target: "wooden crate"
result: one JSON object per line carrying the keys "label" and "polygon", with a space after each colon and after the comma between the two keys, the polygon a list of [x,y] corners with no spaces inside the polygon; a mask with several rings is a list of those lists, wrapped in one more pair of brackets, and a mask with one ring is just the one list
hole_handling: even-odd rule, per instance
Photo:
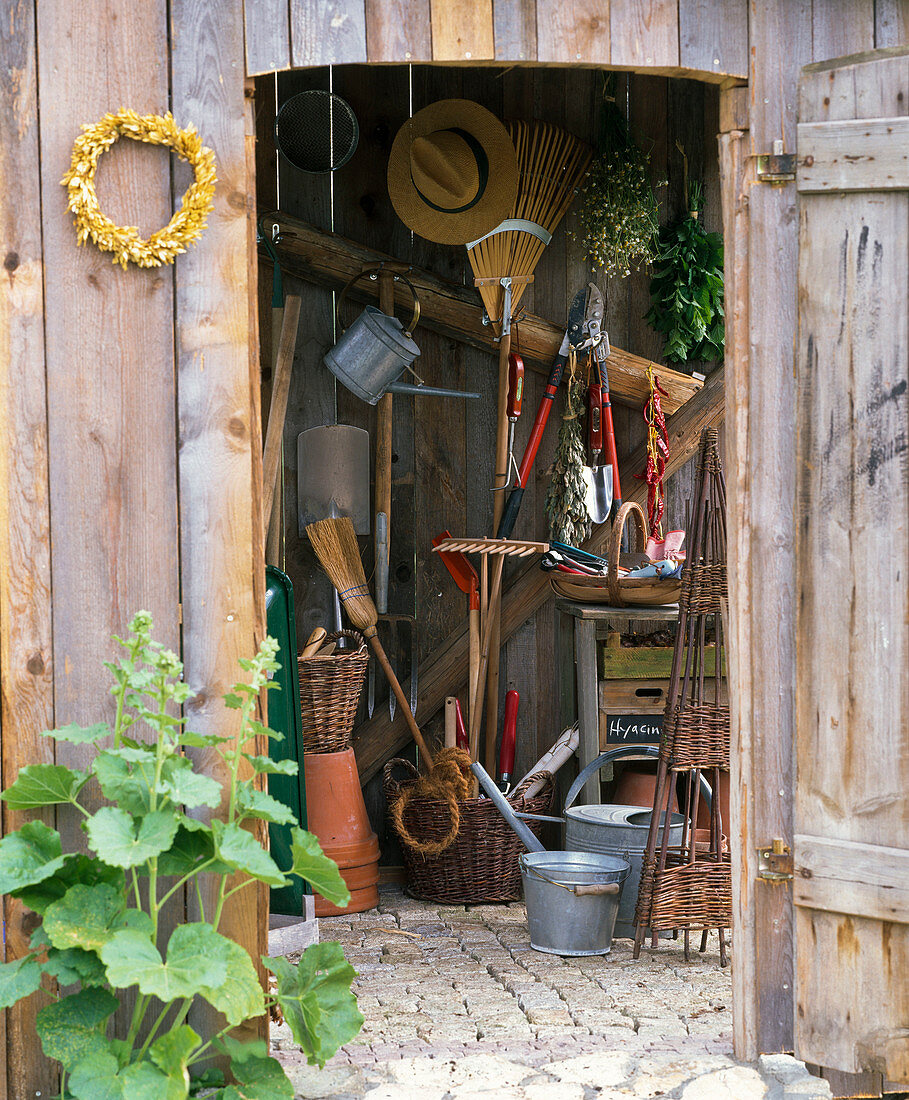
{"label": "wooden crate", "polygon": [[[598,686],[599,726],[599,741],[600,751],[623,745],[658,744],[661,736],[669,683],[668,675],[664,677],[613,679],[601,680]],[[726,681],[722,681],[720,702],[726,704],[728,700]]]}
{"label": "wooden crate", "polygon": [[[606,680],[649,679],[666,678],[670,677],[674,647],[624,647],[611,645],[607,643],[600,648],[598,667],[600,675]],[[713,647],[708,645],[707,670],[712,673],[714,665]],[[722,673],[726,676],[726,659],[724,650],[722,657],[723,664]]]}

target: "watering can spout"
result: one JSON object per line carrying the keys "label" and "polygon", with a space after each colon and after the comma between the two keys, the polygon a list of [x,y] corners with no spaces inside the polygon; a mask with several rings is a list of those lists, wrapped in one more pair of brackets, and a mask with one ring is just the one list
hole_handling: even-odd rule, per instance
{"label": "watering can spout", "polygon": [[493,780],[479,762],[471,763],[471,770],[478,780],[480,785],[502,815],[504,819],[529,851],[534,852],[542,852],[546,849],[529,828],[515,814],[507,800]]}
{"label": "watering can spout", "polygon": [[477,392],[454,390],[429,386],[398,382],[393,382],[387,388],[386,392],[411,395],[479,399],[482,395]]}

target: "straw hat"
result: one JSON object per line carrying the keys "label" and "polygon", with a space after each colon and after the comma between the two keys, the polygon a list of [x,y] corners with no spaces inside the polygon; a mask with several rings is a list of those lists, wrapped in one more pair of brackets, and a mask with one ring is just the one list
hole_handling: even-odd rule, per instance
{"label": "straw hat", "polygon": [[388,191],[395,210],[403,222],[421,236],[438,244],[464,244],[485,235],[511,214],[517,192],[518,174],[516,151],[503,124],[489,111],[471,100],[441,100],[420,110],[402,126],[394,140],[388,164]]}

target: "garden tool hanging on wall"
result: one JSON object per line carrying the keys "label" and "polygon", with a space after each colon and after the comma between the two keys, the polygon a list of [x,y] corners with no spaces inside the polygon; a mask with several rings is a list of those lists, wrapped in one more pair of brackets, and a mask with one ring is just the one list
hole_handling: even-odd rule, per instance
{"label": "garden tool hanging on wall", "polygon": [[[375,566],[376,607],[380,615],[387,614],[389,565],[391,536],[390,527],[392,440],[392,393],[400,394],[479,399],[480,394],[426,386],[413,370],[411,365],[421,352],[412,336],[420,317],[420,305],[415,290],[402,271],[385,264],[365,268],[349,281],[339,296],[337,306],[338,325],[342,327],[341,308],[349,290],[359,278],[368,277],[379,280],[381,310],[368,305],[324,356],[324,363],[340,382],[368,404],[378,405],[376,452]],[[395,281],[407,285],[413,300],[413,313],[407,328],[393,315]],[[403,383],[398,380],[405,370],[410,370],[419,384]]]}

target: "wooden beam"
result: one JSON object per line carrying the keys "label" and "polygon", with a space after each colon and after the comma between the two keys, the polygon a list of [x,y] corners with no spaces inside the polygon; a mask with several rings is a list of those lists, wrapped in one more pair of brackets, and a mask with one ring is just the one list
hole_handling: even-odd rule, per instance
{"label": "wooden beam", "polygon": [[[396,264],[413,284],[421,300],[421,323],[444,335],[497,354],[499,349],[491,326],[482,324],[482,310],[475,290],[420,269],[410,268],[394,258],[277,212],[267,218],[269,225],[277,224],[281,232],[275,246],[283,268],[298,277],[335,289],[342,288],[365,267],[386,263]],[[638,408],[650,394],[646,374],[651,365],[666,393],[662,406],[671,416],[702,387],[701,381],[614,346],[607,363],[612,399]],[[528,365],[547,374],[564,336],[564,327],[527,313],[519,324],[521,354]],[[359,301],[378,302],[378,282],[364,279],[351,288],[350,296]],[[259,257],[264,263],[269,261],[264,250]]]}
{"label": "wooden beam", "polygon": [[[684,465],[696,451],[702,428],[722,423],[725,411],[724,370],[720,368],[711,374],[703,388],[668,424],[670,456],[666,471],[667,478]],[[419,668],[419,713],[424,724],[443,705],[446,696],[454,693],[466,682],[468,671],[468,640],[466,624],[451,635]],[[400,715],[392,722],[383,708],[355,731],[353,741],[361,781],[364,785],[393,754],[408,743],[410,736]],[[533,565],[516,575],[506,588],[502,602],[502,640],[510,638],[551,596],[548,575]],[[634,478],[646,464],[646,446],[640,445],[623,464],[619,474],[623,486],[627,486],[625,499],[646,503],[646,484]],[[585,546],[596,553],[604,546],[611,529],[609,524],[597,525]]]}

